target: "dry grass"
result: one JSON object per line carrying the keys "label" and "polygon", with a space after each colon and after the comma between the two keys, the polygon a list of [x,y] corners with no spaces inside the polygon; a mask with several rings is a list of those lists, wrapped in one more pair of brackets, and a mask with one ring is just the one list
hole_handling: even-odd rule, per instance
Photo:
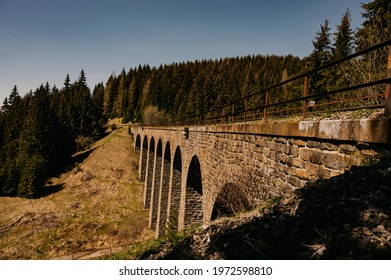
{"label": "dry grass", "polygon": [[86,156],[86,159],[79,164],[71,171],[57,178],[52,179],[51,188],[59,188],[59,191],[42,198],[34,200],[0,197],[0,259],[45,259],[60,258],[71,259],[104,249],[122,247],[153,238],[153,234],[147,229],[148,221],[148,213],[143,208],[143,185],[137,181],[137,158],[134,150],[131,136],[127,134],[126,127],[117,130],[93,145],[89,151],[81,152],[76,156]]}

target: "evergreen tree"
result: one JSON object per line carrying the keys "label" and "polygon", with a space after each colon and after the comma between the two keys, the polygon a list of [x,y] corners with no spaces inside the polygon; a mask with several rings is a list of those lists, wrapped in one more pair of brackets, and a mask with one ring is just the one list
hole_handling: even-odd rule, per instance
{"label": "evergreen tree", "polygon": [[1,187],[1,193],[4,195],[9,196],[13,196],[17,195],[17,191],[20,178],[21,169],[17,161],[13,160],[8,160],[3,168],[3,176],[2,182],[3,180],[3,184]]}
{"label": "evergreen tree", "polygon": [[[331,56],[331,47],[330,34],[329,21],[326,19],[322,25],[320,30],[316,34],[315,40],[312,41],[314,49],[312,53],[310,54],[309,59],[309,65],[311,69],[314,69],[322,66],[330,62]],[[318,72],[311,75],[310,80],[311,88],[310,86],[311,93],[319,93],[327,90],[327,85],[326,78],[329,73],[322,72]]]}
{"label": "evergreen tree", "polygon": [[329,20],[328,22],[327,18],[321,26],[321,30],[316,33],[316,36],[314,41],[312,41],[312,42],[314,49],[311,55],[310,56],[312,65],[310,65],[314,68],[317,68],[324,65],[330,61],[330,54],[331,48],[330,33]]}
{"label": "evergreen tree", "polygon": [[3,104],[1,108],[1,111],[5,113],[8,111],[9,107],[10,107],[8,102],[8,98],[6,97],[3,102]]}
{"label": "evergreen tree", "polygon": [[11,106],[14,102],[18,102],[20,100],[20,96],[18,90],[17,91],[17,86],[15,85],[9,97],[8,101],[8,105]]}
{"label": "evergreen tree", "polygon": [[362,14],[364,19],[362,26],[357,32],[356,41],[358,49],[362,49],[367,48],[373,45],[387,40],[391,38],[391,2],[387,0],[373,0],[372,2],[360,4],[364,11]]}
{"label": "evergreen tree", "polygon": [[32,198],[37,197],[40,193],[47,180],[47,163],[45,159],[40,155],[31,155],[28,160],[24,166],[18,186],[18,196],[23,197]]}
{"label": "evergreen tree", "polygon": [[[361,7],[365,10],[362,14],[364,21],[361,28],[356,33],[356,40],[357,50],[361,50],[382,42],[391,39],[391,2],[387,0],[374,0],[370,2],[361,4]],[[353,84],[369,82],[378,79],[384,78],[386,72],[388,51],[386,47],[363,55],[363,57],[352,61],[351,66],[346,73],[347,79]],[[384,93],[384,89],[382,86],[368,87],[364,90],[359,90],[355,92],[355,97],[359,97],[371,95],[376,95]],[[384,101],[379,98],[374,98],[364,101],[359,105],[378,104],[382,104]]]}
{"label": "evergreen tree", "polygon": [[114,104],[113,112],[115,117],[120,117],[124,116],[124,112],[126,107],[127,107],[127,98],[128,94],[127,89],[128,91],[127,81],[127,77],[125,71],[123,70],[118,78],[119,80],[118,89],[118,93],[115,99]]}
{"label": "evergreen tree", "polygon": [[78,81],[78,85],[81,86],[87,87],[87,85],[85,73],[83,68],[80,73]]}
{"label": "evergreen tree", "polygon": [[92,135],[94,139],[98,139],[104,135],[104,126],[107,122],[107,118],[104,114],[104,87],[103,83],[99,83],[99,84],[95,86],[92,97],[93,118],[93,122]]}
{"label": "evergreen tree", "polygon": [[112,74],[109,78],[107,82],[105,87],[104,100],[104,107],[105,115],[109,118],[115,117],[114,116],[114,112],[113,107],[114,109],[114,103],[117,95],[117,91],[116,78],[114,74]]}
{"label": "evergreen tree", "polygon": [[[342,17],[340,25],[337,26],[337,32],[333,34],[334,36],[334,43],[332,49],[332,60],[337,60],[347,56],[351,54],[353,50],[354,40],[354,36],[353,32],[350,27],[351,19],[350,12],[348,8]],[[350,61],[344,63],[334,70],[330,70],[330,80],[334,82],[337,89],[338,88],[349,86],[349,82],[346,78],[346,74],[352,66]],[[342,92],[341,97],[345,94]]]}
{"label": "evergreen tree", "polygon": [[65,82],[64,80],[64,84],[65,90],[69,90],[71,85],[70,82],[70,78],[68,73],[66,76]]}
{"label": "evergreen tree", "polygon": [[352,53],[353,48],[354,36],[353,32],[350,25],[351,21],[351,17],[349,9],[347,9],[342,18],[339,26],[337,26],[337,32],[333,34],[335,37],[334,44],[332,50],[332,54],[333,60],[337,60],[342,58]]}

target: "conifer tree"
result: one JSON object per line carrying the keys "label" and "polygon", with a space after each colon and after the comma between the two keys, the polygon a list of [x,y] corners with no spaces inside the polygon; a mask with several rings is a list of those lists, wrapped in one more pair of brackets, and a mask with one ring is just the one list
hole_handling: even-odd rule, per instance
{"label": "conifer tree", "polygon": [[104,125],[106,124],[107,120],[106,116],[104,114],[104,88],[103,83],[99,83],[99,84],[95,86],[92,97],[93,119],[92,137],[95,139],[98,139],[104,135]]}
{"label": "conifer tree", "polygon": [[[330,62],[331,56],[331,49],[330,32],[329,21],[326,19],[322,25],[321,23],[321,29],[316,34],[315,40],[312,41],[314,49],[309,58],[309,63],[310,69],[314,69],[322,66]],[[310,80],[311,87],[310,88],[311,93],[319,93],[327,90],[327,86],[326,79],[328,73],[322,72],[318,72],[311,75]]]}
{"label": "conifer tree", "polygon": [[316,34],[315,40],[313,41],[312,42],[314,49],[310,56],[313,68],[317,68],[325,64],[330,61],[330,52],[331,48],[330,33],[329,20],[328,22],[327,18],[321,26],[321,29]]}
{"label": "conifer tree", "polygon": [[391,39],[391,2],[387,0],[373,0],[372,2],[360,4],[364,11],[362,14],[364,21],[361,28],[357,31],[356,42],[358,49],[363,49],[371,46],[378,43]]}
{"label": "conifer tree", "polygon": [[113,73],[109,78],[107,82],[105,87],[104,100],[104,106],[105,114],[108,118],[112,118],[114,116],[113,112],[114,104],[117,94],[116,76]]}
{"label": "conifer tree", "polygon": [[333,34],[335,39],[332,49],[332,54],[333,60],[337,60],[342,58],[352,53],[353,48],[354,36],[353,32],[350,25],[351,23],[351,16],[348,8],[342,17],[340,25],[337,26],[337,32]]}
{"label": "conifer tree", "polygon": [[[348,8],[342,17],[340,25],[337,26],[337,32],[333,34],[334,36],[334,41],[332,49],[332,60],[337,60],[347,56],[351,54],[353,50],[354,42],[354,36],[353,32],[350,27],[351,19],[350,12]],[[350,71],[351,66],[351,62],[349,61],[344,63],[334,70],[330,70],[330,82],[335,83],[336,88],[344,87],[349,85],[349,81],[346,78],[346,73]],[[341,97],[345,94],[342,92]]]}
{"label": "conifer tree", "polygon": [[18,90],[17,91],[17,86],[15,85],[9,97],[8,101],[8,105],[11,107],[15,100],[17,103],[20,99],[20,96]]}
{"label": "conifer tree", "polygon": [[18,187],[18,196],[23,197],[32,198],[36,197],[40,194],[42,189],[46,182],[47,178],[47,162],[42,156],[38,154],[30,155],[30,156],[23,168],[23,170]]}
{"label": "conifer tree", "polygon": [[7,112],[9,108],[8,97],[6,97],[3,102],[3,104],[1,108],[1,111],[5,113]]}
{"label": "conifer tree", "polygon": [[119,80],[118,89],[118,93],[115,99],[114,104],[114,116],[118,117],[122,117],[124,114],[125,109],[127,105],[127,97],[128,93],[127,92],[127,87],[128,89],[126,82],[127,79],[125,71],[123,70],[118,78]]}
{"label": "conifer tree", "polygon": [[[370,2],[361,4],[361,7],[365,10],[362,14],[364,21],[361,28],[356,33],[356,40],[357,50],[361,50],[382,42],[391,39],[391,2],[387,0],[374,0]],[[353,60],[352,65],[347,73],[347,79],[352,83],[361,83],[368,82],[383,78],[385,77],[385,70],[387,66],[387,61],[388,51],[386,47],[366,54],[360,59]],[[355,92],[357,97],[382,94],[384,90],[382,86],[376,86]],[[363,102],[367,106],[369,101],[372,104],[379,104],[384,102],[378,98],[374,98]]]}

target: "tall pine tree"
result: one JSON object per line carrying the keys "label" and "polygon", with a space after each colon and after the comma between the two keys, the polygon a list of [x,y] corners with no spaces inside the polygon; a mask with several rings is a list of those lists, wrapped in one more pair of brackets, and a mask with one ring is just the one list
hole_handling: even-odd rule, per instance
{"label": "tall pine tree", "polygon": [[[314,69],[322,66],[330,62],[331,58],[331,47],[330,32],[329,21],[326,19],[320,27],[322,28],[316,34],[315,40],[312,41],[314,49],[309,58],[309,63],[310,69]],[[326,76],[329,74],[321,71],[311,75],[310,80],[310,89],[311,93],[319,93],[327,90]]]}
{"label": "tall pine tree", "polygon": [[332,49],[332,56],[333,60],[337,60],[342,58],[352,53],[353,50],[354,36],[353,32],[351,28],[351,16],[348,8],[342,17],[340,25],[337,26],[337,32],[333,34],[335,39]]}

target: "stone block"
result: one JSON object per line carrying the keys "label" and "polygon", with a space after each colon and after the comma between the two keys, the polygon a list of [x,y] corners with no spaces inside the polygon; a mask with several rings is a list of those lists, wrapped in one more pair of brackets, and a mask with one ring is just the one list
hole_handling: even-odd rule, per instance
{"label": "stone block", "polygon": [[338,170],[344,170],[344,155],[342,155],[337,152],[325,152],[324,155],[324,165],[329,168],[331,169]]}
{"label": "stone block", "polygon": [[311,162],[315,164],[322,164],[324,160],[324,153],[320,150],[312,150],[311,153],[309,160]]}
{"label": "stone block", "polygon": [[324,142],[320,144],[320,149],[325,150],[333,151],[337,151],[338,149],[338,147],[337,146],[330,143]]}
{"label": "stone block", "polygon": [[310,179],[310,175],[308,171],[305,169],[297,169],[296,171],[296,175],[301,179],[309,180]]}
{"label": "stone block", "polygon": [[287,176],[286,181],[287,179],[287,182],[295,187],[301,187],[301,180],[299,178],[292,176]]}
{"label": "stone block", "polygon": [[274,138],[273,140],[278,143],[285,144],[287,144],[287,139],[285,138],[280,137],[278,138]]}
{"label": "stone block", "polygon": [[288,171],[288,174],[291,175],[296,175],[297,168],[292,166],[291,166]]}
{"label": "stone block", "polygon": [[290,152],[293,157],[299,157],[299,152],[300,148],[297,146],[293,146],[290,148],[291,152]]}
{"label": "stone block", "polygon": [[305,166],[305,162],[301,159],[297,158],[292,158],[292,162],[291,162],[293,166],[297,167],[302,168]]}
{"label": "stone block", "polygon": [[319,166],[314,164],[310,162],[305,162],[305,169],[309,172],[310,176],[316,176],[318,172]]}
{"label": "stone block", "polygon": [[294,144],[295,142],[295,146],[296,145],[300,147],[305,147],[306,146],[306,142],[302,140],[295,140]]}
{"label": "stone block", "polygon": [[319,148],[321,147],[321,143],[318,141],[309,140],[308,142],[307,140],[307,147],[312,148]]}
{"label": "stone block", "polygon": [[308,148],[300,148],[299,151],[299,158],[305,161],[309,161],[311,157],[312,153],[312,150]]}
{"label": "stone block", "polygon": [[270,152],[271,152],[269,148],[265,148],[264,147],[263,152],[264,157],[269,158],[270,158]]}
{"label": "stone block", "polygon": [[318,175],[320,178],[327,179],[331,178],[332,174],[332,170],[329,169],[322,165],[321,165],[318,170]]}
{"label": "stone block", "polygon": [[339,148],[341,152],[348,154],[353,154],[357,151],[359,150],[354,146],[346,144],[341,144],[343,145],[339,145]]}

